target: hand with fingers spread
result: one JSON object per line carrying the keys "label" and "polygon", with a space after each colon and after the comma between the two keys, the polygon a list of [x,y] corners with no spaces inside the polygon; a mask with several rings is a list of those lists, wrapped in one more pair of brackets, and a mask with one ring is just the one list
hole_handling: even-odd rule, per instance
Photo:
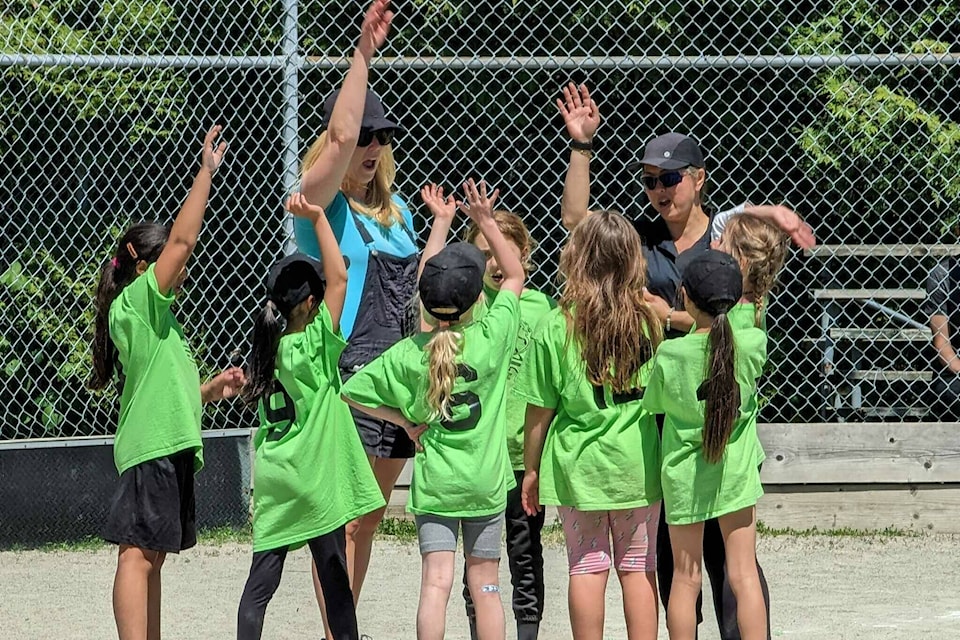
{"label": "hand with fingers spread", "polygon": [[298,217],[304,218],[312,221],[320,217],[325,216],[325,211],[321,206],[309,203],[302,193],[294,192],[288,199],[285,206],[286,210]]}
{"label": "hand with fingers spread", "polygon": [[455,215],[457,207],[464,203],[458,202],[452,194],[445,197],[443,188],[432,183],[424,186],[421,190],[421,196],[425,204],[433,215],[435,219],[446,221],[452,221]]}
{"label": "hand with fingers spread", "polygon": [[568,86],[563,88],[563,99],[557,99],[557,105],[566,125],[567,131],[573,141],[585,143],[591,142],[600,124],[600,115],[596,104],[592,99],[586,85],[582,84],[578,87],[571,82]]}
{"label": "hand with fingers spread", "polygon": [[361,28],[361,33],[357,48],[368,64],[376,52],[384,43],[389,32],[394,15],[390,8],[390,0],[374,0],[366,12]]}
{"label": "hand with fingers spread", "polygon": [[488,219],[493,220],[494,203],[499,195],[499,189],[495,189],[488,197],[487,185],[485,181],[481,181],[478,186],[473,178],[470,178],[463,186],[466,199],[466,203],[461,203],[460,208],[470,219],[479,224],[481,220]]}
{"label": "hand with fingers spread", "polygon": [[215,145],[215,143],[223,128],[221,125],[214,125],[205,135],[203,146],[201,169],[208,171],[211,176],[215,175],[222,162],[226,149],[226,142],[222,141]]}

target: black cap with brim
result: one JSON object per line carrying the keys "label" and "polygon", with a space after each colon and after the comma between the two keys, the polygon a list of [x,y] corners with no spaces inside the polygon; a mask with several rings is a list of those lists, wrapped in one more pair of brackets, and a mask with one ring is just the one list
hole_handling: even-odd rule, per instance
{"label": "black cap with brim", "polygon": [[285,316],[289,314],[292,309],[312,295],[318,299],[322,299],[325,289],[322,264],[316,260],[302,253],[294,253],[284,258],[272,266],[268,273],[266,286],[268,299],[276,304],[281,313]]}
{"label": "black cap with brim", "polygon": [[[381,100],[372,90],[368,89],[366,96],[361,127],[375,131],[387,129],[392,129],[398,132],[404,131],[402,127],[387,117]],[[335,105],[342,89],[338,89],[329,96],[324,104],[323,126],[326,127],[329,123]]]}
{"label": "black cap with brim", "polygon": [[650,141],[645,147],[642,159],[637,162],[630,163],[629,167],[635,170],[645,165],[650,165],[665,170],[675,170],[690,166],[701,168],[705,166],[704,156],[698,144],[691,138],[682,134],[672,132],[657,137]]}
{"label": "black cap with brim", "polygon": [[700,310],[714,316],[728,311],[742,298],[742,274],[738,263],[730,254],[715,250],[706,250],[695,255],[683,268],[682,283],[687,295]]}
{"label": "black cap with brim", "polygon": [[456,321],[475,304],[483,288],[483,277],[486,267],[486,259],[483,253],[472,244],[458,242],[449,245],[426,262],[419,283],[420,302],[429,314],[441,320]]}

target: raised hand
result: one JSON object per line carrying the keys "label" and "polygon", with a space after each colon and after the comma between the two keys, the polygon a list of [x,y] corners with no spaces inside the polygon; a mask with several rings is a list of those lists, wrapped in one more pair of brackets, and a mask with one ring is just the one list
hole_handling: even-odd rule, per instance
{"label": "raised hand", "polygon": [[802,249],[810,249],[816,246],[816,241],[814,232],[811,226],[803,221],[793,210],[781,205],[776,205],[774,213],[774,221],[781,230],[788,234],[795,245]]}
{"label": "raised hand", "polygon": [[308,202],[303,194],[295,191],[288,199],[285,206],[286,210],[298,217],[305,218],[309,220],[316,220],[318,217],[325,216],[325,212],[323,208],[318,205],[314,205]]}
{"label": "raised hand", "polygon": [[208,170],[211,176],[215,174],[222,162],[226,149],[226,142],[222,141],[215,147],[214,143],[221,132],[223,127],[220,125],[214,125],[206,134],[204,139],[202,155],[202,168]]}
{"label": "raised hand", "polygon": [[488,197],[487,189],[487,185],[485,181],[481,181],[478,187],[473,178],[470,178],[463,186],[464,191],[466,198],[466,203],[460,203],[460,209],[474,221],[479,224],[481,220],[486,218],[493,219],[493,207],[496,200],[499,195],[499,189],[495,189]]}
{"label": "raised hand", "polygon": [[591,142],[600,123],[600,115],[597,105],[592,99],[585,84],[581,84],[578,88],[572,82],[563,88],[563,99],[557,99],[557,105],[564,119],[568,134],[573,140],[581,142]]}
{"label": "raised hand", "polygon": [[378,49],[383,45],[389,32],[394,15],[390,8],[390,0],[374,0],[366,12],[361,28],[361,34],[357,47],[362,56],[369,62]]}
{"label": "raised hand", "polygon": [[436,219],[448,221],[452,221],[455,215],[457,207],[462,204],[456,200],[452,194],[445,197],[443,188],[432,183],[424,186],[421,190],[421,196],[425,204]]}

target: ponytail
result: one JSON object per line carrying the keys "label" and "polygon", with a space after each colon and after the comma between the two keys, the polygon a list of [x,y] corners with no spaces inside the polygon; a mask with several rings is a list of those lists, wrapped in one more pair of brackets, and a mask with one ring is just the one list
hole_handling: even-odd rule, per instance
{"label": "ponytail", "polygon": [[761,295],[755,302],[755,328],[762,328],[763,322],[762,323],[766,297]]}
{"label": "ponytail", "polygon": [[425,346],[429,358],[427,399],[428,405],[433,409],[430,420],[451,420],[450,404],[457,375],[456,357],[460,352],[462,334],[450,329],[438,329],[436,333]]}
{"label": "ponytail", "polygon": [[276,358],[285,321],[274,302],[268,300],[255,318],[253,331],[251,356],[246,374],[247,381],[241,393],[241,400],[248,405],[254,405],[262,398],[267,398],[273,393]]}
{"label": "ponytail", "polygon": [[703,436],[703,449],[705,459],[712,464],[721,460],[735,421],[738,415],[741,400],[740,389],[735,377],[735,346],[732,328],[725,312],[714,316],[708,337],[709,361],[705,389],[706,393],[705,420]]}
{"label": "ponytail", "polygon": [[153,223],[140,223],[129,228],[119,240],[116,252],[102,269],[95,298],[95,310],[94,333],[92,344],[92,373],[86,385],[93,390],[101,390],[111,381],[115,370],[120,370],[118,352],[110,336],[109,323],[109,314],[112,304],[127,285],[134,281],[139,275],[137,266],[140,262],[153,263],[159,258],[168,237],[168,231],[164,226]]}

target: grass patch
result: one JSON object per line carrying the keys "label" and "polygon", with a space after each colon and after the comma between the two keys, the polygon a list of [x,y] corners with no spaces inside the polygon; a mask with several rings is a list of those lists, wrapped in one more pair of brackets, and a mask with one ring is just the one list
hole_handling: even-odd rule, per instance
{"label": "grass patch", "polygon": [[904,537],[909,538],[922,537],[921,532],[890,527],[877,530],[856,529],[848,527],[829,529],[821,529],[814,527],[805,529],[781,528],[773,528],[766,526],[763,522],[757,520],[757,534],[765,537],[806,537],[821,536],[841,538],[895,538]]}
{"label": "grass patch", "polygon": [[226,526],[203,529],[199,530],[197,536],[197,540],[198,544],[212,545],[221,545],[229,543],[248,544],[252,544],[252,525],[247,524],[240,527]]}
{"label": "grass patch", "polygon": [[384,518],[378,526],[377,535],[390,537],[402,542],[409,542],[417,540],[417,530],[414,521],[400,518]]}

